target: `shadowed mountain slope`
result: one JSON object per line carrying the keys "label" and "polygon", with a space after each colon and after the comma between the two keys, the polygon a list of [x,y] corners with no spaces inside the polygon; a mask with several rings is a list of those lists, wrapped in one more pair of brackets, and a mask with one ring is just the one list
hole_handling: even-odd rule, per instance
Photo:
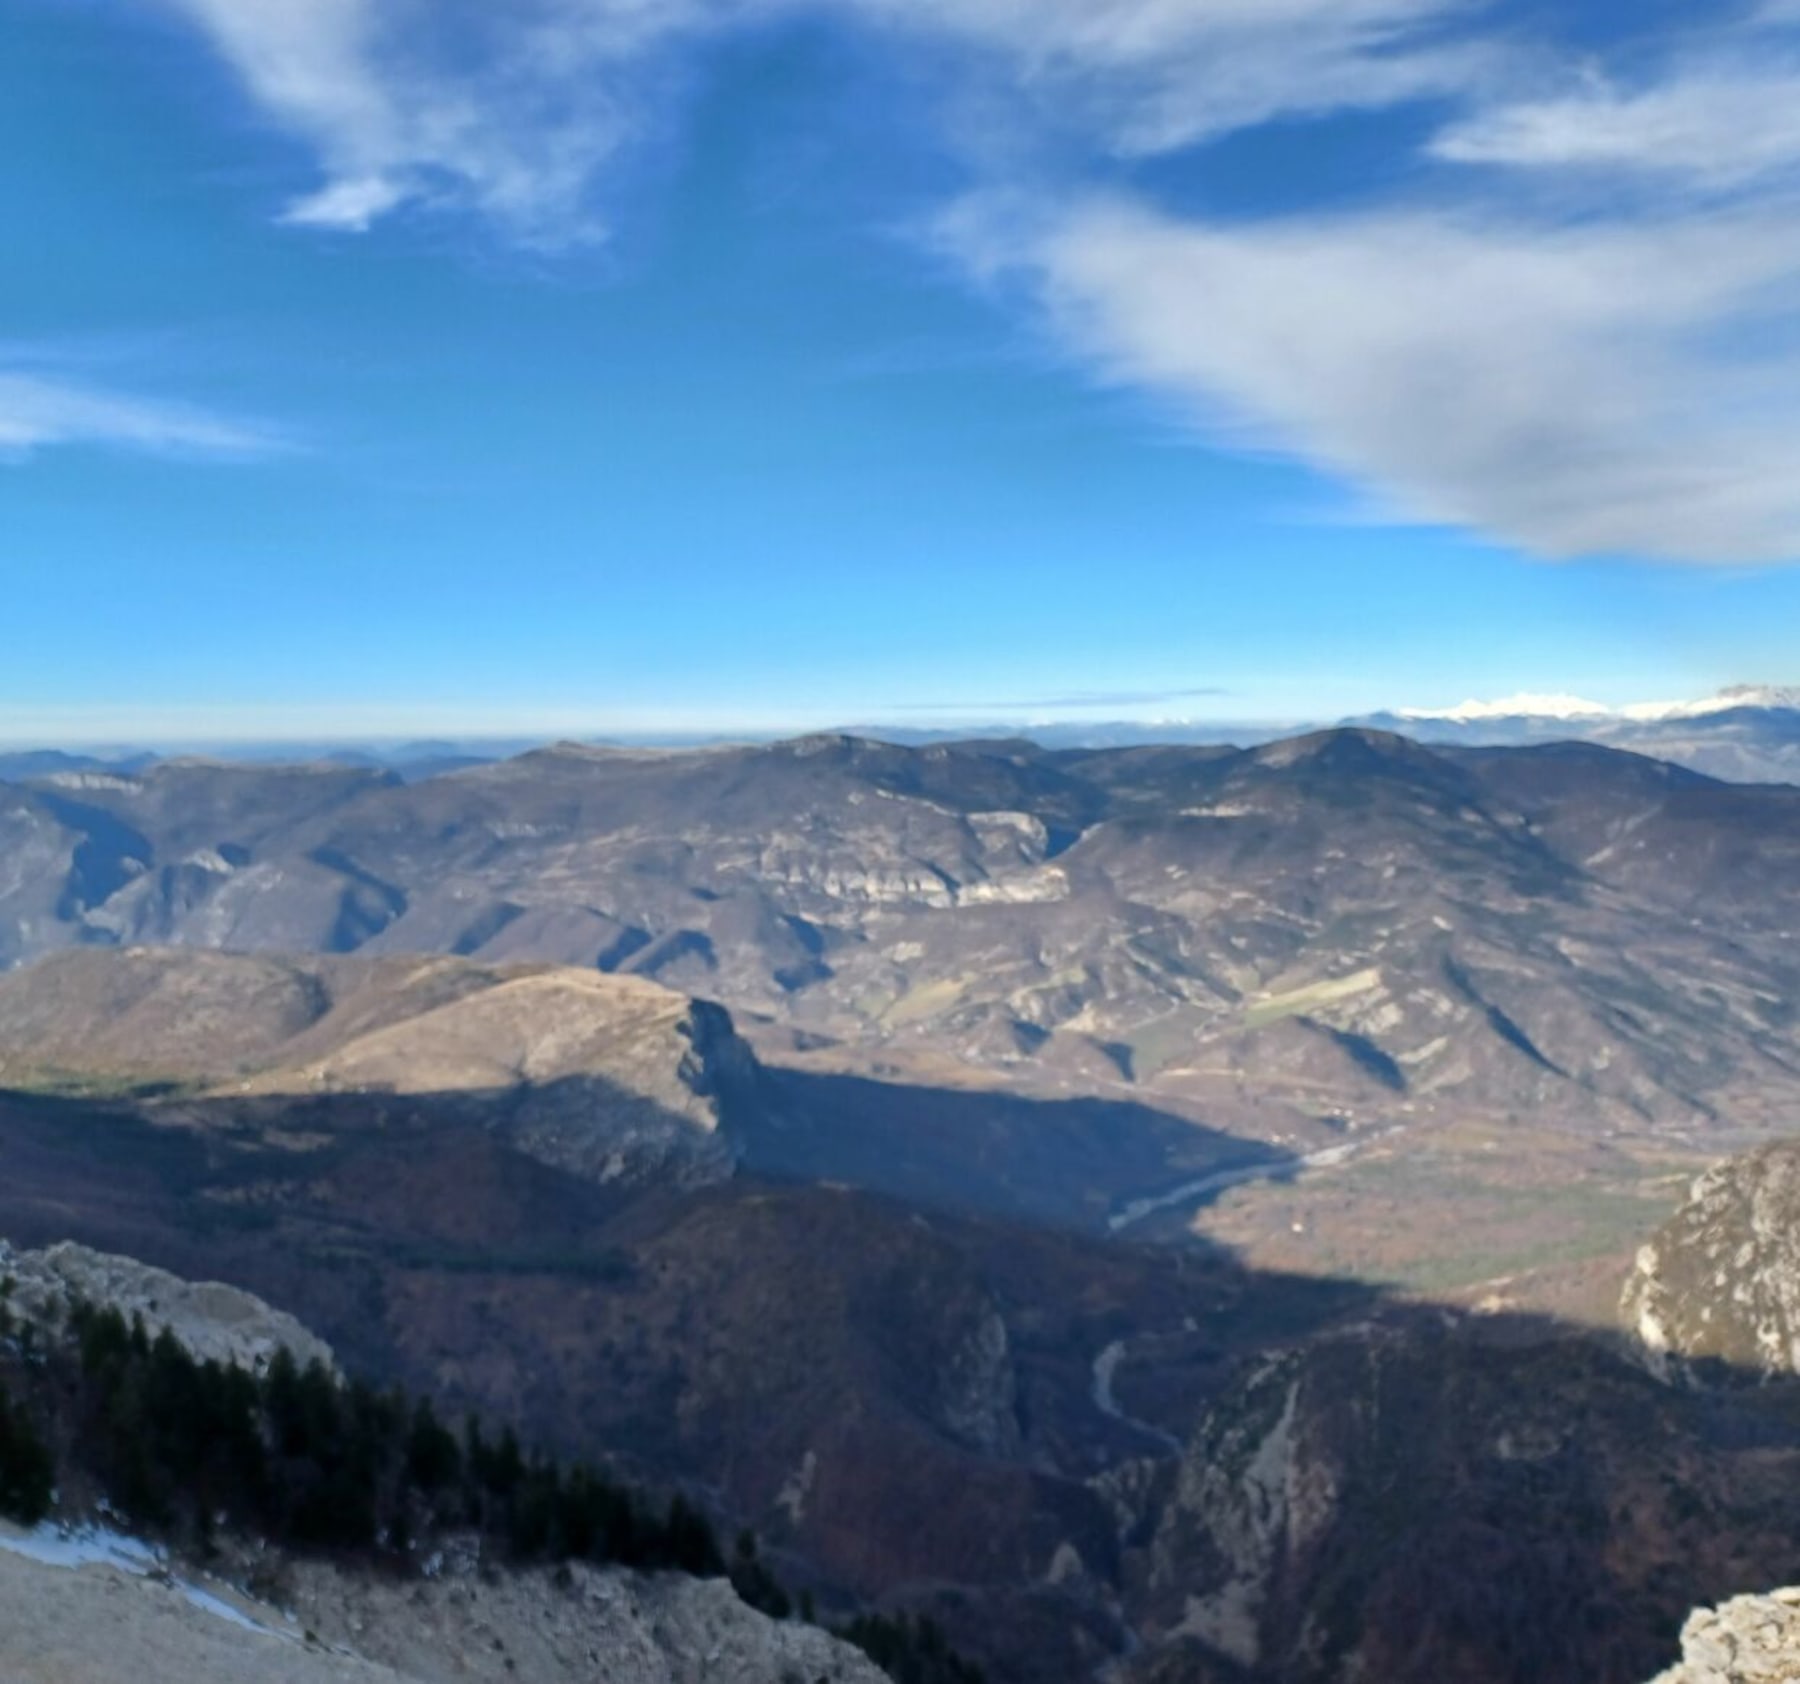
{"label": "shadowed mountain slope", "polygon": [[214,1126],[221,1103],[245,1119],[350,1098],[480,1120],[544,1159],[601,1180],[672,1171],[694,1181],[719,1177],[739,1162],[754,1173],[867,1187],[942,1208],[1018,1215],[1101,1231],[1130,1204],[1212,1173],[1284,1173],[1292,1156],[1121,1097],[1014,1095],[996,1082],[951,1088],[760,1064],[720,1005],[692,999],[641,977],[546,965],[493,965],[442,957],[285,956],[171,949],[75,949],[0,976],[0,1085],[42,1093],[115,1098],[165,1126]]}
{"label": "shadowed mountain slope", "polygon": [[1158,1450],[1171,1425],[1136,1425],[1095,1385],[1094,1362],[1125,1335],[1155,1339],[1163,1358],[1132,1408],[1177,1424],[1191,1389],[1217,1382],[1232,1354],[1280,1320],[1305,1327],[1355,1301],[1355,1290],[1300,1283],[1268,1298],[1270,1318],[1245,1302],[1243,1277],[1221,1260],[1119,1248],[1071,1235],[913,1212],[867,1194],[736,1180],[704,1188],[599,1180],[549,1162],[482,1118],[484,1095],[212,1097],[146,1115],[48,1096],[0,1096],[0,1232],[29,1247],[66,1239],[114,1248],[163,1268],[237,1283],[306,1319],[351,1367],[517,1423],[546,1445],[700,1488],[820,1589],[934,1604],[943,1586],[961,1587],[946,1616],[1004,1619],[1013,1677],[1075,1676],[1118,1647],[1118,1615],[1102,1588],[1045,1584],[1046,1566],[1066,1541],[1097,1562],[1117,1552],[1112,1503],[1089,1483],[1120,1460]]}
{"label": "shadowed mountain slope", "polygon": [[1268,1275],[1206,1250],[1140,1247],[1006,1222],[918,1211],[865,1193],[737,1178],[703,1187],[598,1180],[533,1154],[483,1115],[492,1094],[218,1093],[128,1107],[40,1095],[0,1095],[0,1230],[24,1246],[72,1239],[247,1288],[316,1327],[348,1365],[520,1423],[547,1446],[695,1487],[731,1518],[754,1524],[793,1582],[931,1611],[1001,1679],[1077,1678],[1115,1661],[1134,1679],[1336,1684],[1374,1675],[1395,1684],[1633,1684],[1664,1662],[1692,1605],[1800,1575],[1790,1517],[1800,1486],[1800,1432],[1788,1393],[1762,1386],[1720,1396],[1662,1384],[1606,1342],[1543,1320],[1398,1303],[1353,1282]]}

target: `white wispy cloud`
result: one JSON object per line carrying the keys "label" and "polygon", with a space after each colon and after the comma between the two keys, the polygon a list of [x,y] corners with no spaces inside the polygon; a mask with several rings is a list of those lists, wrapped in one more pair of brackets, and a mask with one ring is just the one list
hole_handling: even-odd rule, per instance
{"label": "white wispy cloud", "polygon": [[1470,52],[1436,42],[1430,27],[1467,10],[1470,0],[511,0],[502,8],[440,0],[162,0],[201,27],[271,116],[313,147],[325,181],[287,206],[285,221],[358,231],[412,201],[474,208],[534,241],[572,242],[602,231],[593,203],[594,183],[658,120],[658,69],[672,45],[712,41],[765,22],[803,15],[836,16],[908,37],[959,41],[982,55],[977,72],[1034,97],[1059,121],[1081,123],[1111,149],[1152,152],[1286,113],[1377,106],[1460,85],[1470,73]]}
{"label": "white wispy cloud", "polygon": [[292,224],[360,231],[412,204],[474,212],[527,243],[579,242],[605,231],[595,192],[659,123],[678,56],[771,20],[824,15],[942,49],[950,78],[991,94],[1012,121],[1056,134],[1058,158],[1119,159],[1182,148],[1273,120],[1439,99],[1444,123],[1358,216],[1294,212],[1272,220],[1185,219],[1151,200],[1084,197],[1080,164],[1036,207],[1007,212],[1003,177],[945,223],[951,248],[974,270],[1022,275],[1061,342],[1112,378],[1168,394],[1220,446],[1284,452],[1337,477],[1395,516],[1454,525],[1547,555],[1635,554],[1709,563],[1800,559],[1800,231],[1800,0],[1770,0],[1628,54],[1629,70],[1536,43],[1479,0],[506,0],[161,0],[200,25],[271,118],[309,145],[321,174],[282,214]]}
{"label": "white wispy cloud", "polygon": [[993,49],[998,72],[1043,95],[1062,120],[1086,124],[1102,141],[1128,152],[1160,152],[1277,117],[1349,109],[1372,109],[1466,85],[1489,51],[1442,40],[1438,27],[1473,10],[1469,0],[835,0],[838,7],[909,31],[961,38]]}
{"label": "white wispy cloud", "polygon": [[286,448],[285,440],[274,430],[224,417],[190,405],[122,393],[40,371],[0,369],[0,456],[21,456],[46,446],[92,444],[152,453],[241,459],[264,455]]}
{"label": "white wispy cloud", "polygon": [[291,202],[280,219],[290,225],[329,228],[358,232],[366,231],[374,222],[403,203],[409,194],[399,182],[382,176],[340,178]]}
{"label": "white wispy cloud", "polygon": [[1022,273],[1068,344],[1113,379],[1169,394],[1204,433],[1233,447],[1289,453],[1371,491],[1399,518],[1469,527],[1549,556],[1622,553],[1724,564],[1800,557],[1800,479],[1793,471],[1800,407],[1800,225],[1738,213],[1659,223],[1557,227],[1416,210],[1234,226],[1185,221],[1122,201],[1098,201],[1028,226],[1015,215],[972,204],[947,225],[947,236],[976,268]]}
{"label": "white wispy cloud", "polygon": [[288,204],[282,219],[298,225],[360,231],[409,202],[471,207],[525,240],[572,244],[601,232],[588,200],[595,177],[630,143],[649,111],[648,62],[658,45],[723,19],[731,7],[702,0],[513,0],[496,7],[431,0],[163,0],[202,28],[270,116],[312,146],[325,176],[321,185]]}
{"label": "white wispy cloud", "polygon": [[1800,167],[1800,63],[1700,66],[1631,90],[1592,77],[1577,91],[1504,104],[1472,114],[1441,132],[1431,147],[1436,156],[1449,161],[1548,170],[1618,171],[1661,176],[1715,190],[1738,188]]}
{"label": "white wispy cloud", "polygon": [[1314,211],[1226,222],[1118,197],[1019,205],[1003,195],[976,195],[940,229],[974,274],[1022,276],[1060,342],[1109,379],[1164,394],[1203,436],[1225,448],[1283,453],[1338,478],[1385,518],[1448,524],[1549,557],[1619,554],[1720,565],[1800,561],[1800,236],[1800,64],[1788,9],[1768,8],[1667,51],[1655,77],[1624,89],[1587,63],[1573,68],[1547,56],[1499,59],[1461,89],[1461,109],[1425,147],[1440,173],[1395,177],[1383,206],[1351,215]]}

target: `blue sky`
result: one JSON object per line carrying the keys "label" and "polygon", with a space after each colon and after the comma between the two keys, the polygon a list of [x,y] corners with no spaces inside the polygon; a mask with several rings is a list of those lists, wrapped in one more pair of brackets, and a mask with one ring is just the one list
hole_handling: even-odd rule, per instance
{"label": "blue sky", "polygon": [[1530,690],[1640,701],[1800,675],[1800,43],[1800,6],[1478,5],[1465,0],[517,0],[0,0],[0,211],[12,236],[0,279],[0,740],[87,741],[688,729],[1081,717],[1300,719]]}

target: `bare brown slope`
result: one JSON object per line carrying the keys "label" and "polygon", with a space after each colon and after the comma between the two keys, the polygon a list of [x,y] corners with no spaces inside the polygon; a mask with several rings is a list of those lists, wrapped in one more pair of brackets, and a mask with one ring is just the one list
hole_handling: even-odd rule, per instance
{"label": "bare brown slope", "polygon": [[456,959],[293,958],[164,950],[91,951],[55,955],[25,970],[0,976],[0,1076],[9,1086],[120,1093],[156,1100],[162,1121],[194,1121],[206,1095],[226,1092],[246,1102],[286,1095],[452,1095],[536,1155],[605,1178],[657,1165],[703,1176],[723,1171],[731,1154],[720,1128],[731,1098],[754,1082],[754,1063],[722,1011],[641,979],[545,966],[487,967]]}
{"label": "bare brown slope", "polygon": [[233,1126],[291,1098],[410,1096],[435,1099],[437,1109],[499,1130],[549,1161],[601,1178],[663,1165],[703,1179],[738,1161],[785,1178],[838,1180],[956,1208],[1003,1210],[1101,1229],[1117,1206],[1233,1163],[1285,1164],[1284,1154],[1127,1100],[1012,1098],[990,1080],[987,1089],[958,1092],[923,1081],[848,1081],[760,1067],[722,1009],[639,977],[544,965],[485,965],[457,958],[245,955],[170,949],[87,949],[51,956],[0,978],[0,1086],[133,1100],[162,1122]]}

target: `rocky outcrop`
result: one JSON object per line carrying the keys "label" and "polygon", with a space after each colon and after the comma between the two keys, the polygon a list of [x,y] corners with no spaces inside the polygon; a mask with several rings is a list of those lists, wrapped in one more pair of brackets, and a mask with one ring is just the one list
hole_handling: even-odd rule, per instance
{"label": "rocky outcrop", "polygon": [[[1457,1684],[1583,1684],[1645,1678],[1669,1659],[1669,1635],[1694,1604],[1721,1588],[1795,1578],[1789,1496],[1800,1458],[1775,1396],[1756,1390],[1721,1396],[1661,1386],[1598,1340],[1530,1323],[1392,1311],[1256,1361],[1208,1404],[1165,1499],[1151,1489],[1149,1541],[1126,1554],[1125,1607],[1143,1646],[1122,1671],[1135,1684],[1323,1684],[1455,1680]],[[1726,1684],[1727,1674],[1696,1673],[1681,1684]]]}
{"label": "rocky outcrop", "polygon": [[373,1092],[436,1097],[494,1112],[513,1143],[542,1162],[602,1183],[657,1173],[694,1185],[729,1175],[735,1152],[723,1126],[733,1102],[747,1097],[756,1080],[754,1060],[723,1009],[645,980],[566,968],[519,967],[485,973],[484,985],[439,1006],[352,1038],[302,1063],[262,1074],[246,1085],[250,1093],[290,1095]]}
{"label": "rocky outcrop", "polygon": [[1292,1353],[1269,1358],[1203,1418],[1181,1465],[1176,1488],[1148,1554],[1143,1590],[1161,1641],[1191,1640],[1250,1668],[1266,1659],[1267,1622],[1285,1623],[1278,1588],[1301,1574],[1314,1547],[1336,1517],[1338,1490],[1346,1474],[1336,1447],[1322,1441],[1313,1424],[1321,1403],[1317,1377],[1303,1355]]}
{"label": "rocky outcrop", "polygon": [[302,1365],[316,1360],[333,1367],[332,1350],[295,1319],[248,1293],[217,1282],[191,1282],[131,1259],[64,1242],[42,1251],[17,1252],[0,1240],[0,1284],[11,1283],[5,1298],[15,1314],[39,1324],[61,1323],[73,1301],[117,1310],[129,1319],[140,1315],[152,1334],[165,1327],[198,1361],[218,1361],[262,1373],[278,1349],[287,1348]]}
{"label": "rocky outcrop", "polygon": [[1621,1299],[1621,1315],[1650,1368],[1662,1378],[1693,1383],[1709,1375],[1773,1376],[1800,1373],[1800,1143],[1784,1141],[1717,1165],[1695,1181],[1687,1202],[1639,1253]]}
{"label": "rocky outcrop", "polygon": [[1713,1609],[1696,1610],[1687,1620],[1681,1633],[1682,1661],[1659,1675],[1651,1684],[1792,1684],[1800,1675],[1800,1589],[1788,1588],[1765,1595],[1739,1596]]}
{"label": "rocky outcrop", "polygon": [[1009,1334],[1003,1317],[996,1308],[988,1308],[965,1338],[952,1349],[940,1380],[940,1407],[943,1420],[954,1435],[989,1455],[1008,1456],[1017,1453],[1021,1439],[1017,1416],[1017,1378],[1011,1358]]}

